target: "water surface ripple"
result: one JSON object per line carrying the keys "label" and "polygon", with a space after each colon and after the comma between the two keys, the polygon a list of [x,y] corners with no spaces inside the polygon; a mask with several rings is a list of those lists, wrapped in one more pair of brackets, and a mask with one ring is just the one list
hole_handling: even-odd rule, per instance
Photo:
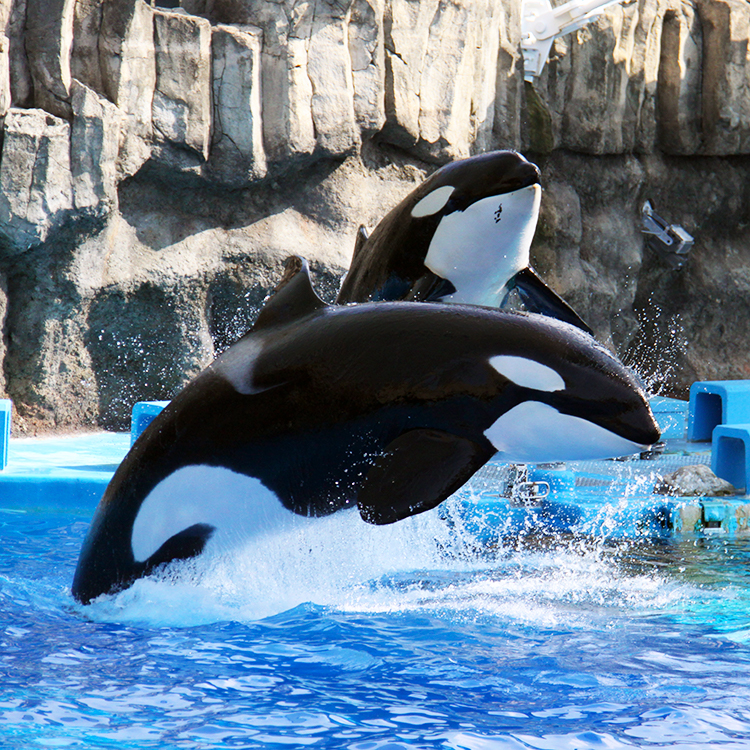
{"label": "water surface ripple", "polygon": [[717,537],[679,541],[611,543],[571,539],[535,540],[477,553],[433,512],[392,527],[359,533],[354,515],[331,519],[312,532],[290,532],[203,567],[187,565],[178,574],[147,581],[84,608],[75,604],[68,590],[90,512],[0,511],[0,747],[167,748],[183,749],[304,747],[376,750],[411,748],[582,750],[626,748],[750,748],[750,541]]}

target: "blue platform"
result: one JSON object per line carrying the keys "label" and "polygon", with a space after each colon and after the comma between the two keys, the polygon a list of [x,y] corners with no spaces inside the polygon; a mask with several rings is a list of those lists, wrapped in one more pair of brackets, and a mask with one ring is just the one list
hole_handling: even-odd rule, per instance
{"label": "blue platform", "polygon": [[661,430],[663,440],[673,439],[682,440],[686,438],[689,403],[683,400],[658,396],[650,398],[650,404],[655,418]]}
{"label": "blue platform", "polygon": [[482,545],[492,545],[527,534],[619,538],[649,538],[710,532],[734,534],[744,532],[747,526],[745,518],[750,514],[750,499],[746,497],[712,498],[672,497],[654,493],[654,487],[662,476],[684,466],[710,463],[710,444],[693,444],[688,451],[685,443],[678,444],[678,449],[671,453],[667,442],[667,452],[657,457],[639,459],[569,462],[556,466],[529,466],[529,481],[549,485],[549,495],[537,500],[503,496],[502,489],[507,481],[508,466],[493,461],[481,469],[458,494],[458,499],[449,502],[455,507],[443,509],[448,520],[467,531]]}
{"label": "blue platform", "polygon": [[729,425],[719,425],[714,428],[712,435],[712,469],[716,475],[729,482],[737,488],[747,490],[750,485],[750,424],[731,424]]}
{"label": "blue platform", "polygon": [[12,410],[12,402],[8,399],[0,399],[0,470],[6,469],[8,461],[8,451],[10,439]]}
{"label": "blue platform", "polygon": [[135,440],[168,402],[139,402],[132,408],[131,433],[116,433],[98,432],[56,437],[10,439],[11,417],[11,401],[0,399],[0,508],[31,508],[84,506],[95,507],[120,463]]}
{"label": "blue platform", "polygon": [[693,383],[690,390],[688,426],[688,439],[692,441],[711,441],[714,428],[719,425],[726,425],[750,423],[750,380],[734,380],[732,381],[701,381]]}

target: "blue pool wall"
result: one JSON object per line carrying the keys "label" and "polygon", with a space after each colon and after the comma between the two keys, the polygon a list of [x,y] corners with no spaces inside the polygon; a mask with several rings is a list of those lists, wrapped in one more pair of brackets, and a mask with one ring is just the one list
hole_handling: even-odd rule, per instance
{"label": "blue pool wall", "polygon": [[0,399],[0,471],[6,468],[8,461],[8,457],[11,429],[12,407],[12,403],[10,399]]}

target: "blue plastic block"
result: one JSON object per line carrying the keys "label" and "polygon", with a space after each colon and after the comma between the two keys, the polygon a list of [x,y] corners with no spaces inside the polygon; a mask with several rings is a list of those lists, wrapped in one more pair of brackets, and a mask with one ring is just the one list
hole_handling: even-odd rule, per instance
{"label": "blue plastic block", "polygon": [[719,425],[713,430],[711,467],[714,473],[719,477],[726,480],[739,489],[750,487],[750,425],[750,424]]}
{"label": "blue plastic block", "polygon": [[136,440],[162,410],[168,405],[169,401],[146,401],[142,402],[137,402],[132,409],[131,424],[131,446]]}
{"label": "blue plastic block", "polygon": [[670,439],[685,440],[687,424],[689,403],[683,400],[656,396],[649,399],[650,406],[661,431],[661,440]]}
{"label": "blue plastic block", "polygon": [[0,470],[6,469],[8,461],[8,449],[10,440],[12,405],[11,399],[0,399]]}
{"label": "blue plastic block", "polygon": [[[736,533],[736,521],[734,517],[732,505],[730,503],[713,500],[703,499],[701,502],[703,530],[712,529],[720,529],[725,532],[732,532]],[[735,521],[734,525],[731,521]]]}
{"label": "blue plastic block", "polygon": [[688,427],[688,441],[706,441],[711,439],[713,430],[717,425],[750,424],[750,380],[736,380],[734,381],[706,381],[693,383],[690,392]]}

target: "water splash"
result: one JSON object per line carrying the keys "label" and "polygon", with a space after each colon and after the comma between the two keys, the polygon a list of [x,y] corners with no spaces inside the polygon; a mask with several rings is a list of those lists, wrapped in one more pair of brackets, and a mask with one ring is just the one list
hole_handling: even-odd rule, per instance
{"label": "water splash", "polygon": [[622,565],[624,550],[603,540],[577,536],[556,539],[535,547],[530,537],[482,549],[469,534],[448,521],[446,511],[438,509],[389,526],[379,527],[362,524],[356,509],[310,523],[308,518],[288,529],[260,540],[229,555],[174,564],[160,574],[139,581],[119,594],[102,597],[81,611],[94,620],[180,626],[190,626],[220,621],[248,622],[264,618],[310,603],[339,611],[381,613],[425,611],[460,618],[494,617],[536,627],[601,627],[602,619],[618,617],[624,609],[634,612],[659,612],[681,606],[682,600],[696,596],[695,587],[671,579],[656,566],[633,571]]}
{"label": "water splash", "polygon": [[646,392],[651,395],[667,395],[682,383],[685,359],[689,346],[689,340],[680,314],[668,314],[655,299],[655,292],[650,293],[647,306],[638,312],[638,316],[641,333],[629,346],[622,358],[624,363],[636,372],[642,381]]}

